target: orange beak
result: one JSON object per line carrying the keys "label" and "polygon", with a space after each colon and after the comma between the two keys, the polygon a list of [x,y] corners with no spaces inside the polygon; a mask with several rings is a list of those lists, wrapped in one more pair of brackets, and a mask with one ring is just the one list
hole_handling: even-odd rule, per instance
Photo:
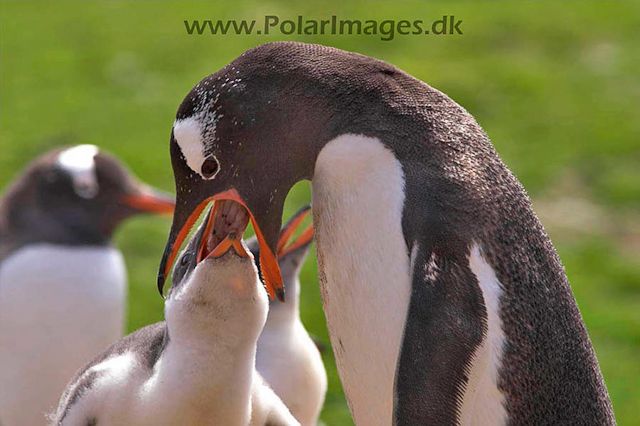
{"label": "orange beak", "polygon": [[140,212],[156,214],[167,213],[173,213],[175,205],[173,198],[145,185],[138,192],[126,195],[122,197],[121,202],[135,209]]}
{"label": "orange beak", "polygon": [[245,250],[241,242],[242,234],[228,235],[209,253],[207,255],[207,237],[211,234],[216,210],[218,206],[218,202],[214,202],[214,205],[208,217],[205,227],[204,236],[200,242],[197,257],[197,263],[199,263],[203,260],[207,259],[220,257],[228,252],[233,247],[237,254],[242,257],[248,257],[253,259],[253,256]]}
{"label": "orange beak", "polygon": [[277,254],[278,258],[282,257],[298,248],[307,244],[313,239],[314,233],[312,223],[297,237],[291,242],[291,238],[311,211],[310,206],[307,206],[297,213],[285,226],[281,233],[277,248]]}
{"label": "orange beak", "polygon": [[[204,200],[193,210],[180,230],[175,240],[172,245],[165,265],[164,276],[168,276],[169,272],[177,254],[182,244],[186,238],[190,230],[201,214],[209,202],[219,200],[231,200],[240,204],[248,211],[260,248],[260,265],[265,285],[268,292],[272,299],[277,296],[279,300],[284,301],[284,289],[280,271],[276,256],[269,247],[257,223],[253,214],[248,208],[236,190],[232,188]],[[217,246],[213,252],[219,252],[218,248],[224,241]],[[209,221],[210,223],[213,216],[213,211]],[[209,222],[206,226],[212,226]],[[208,229],[205,231],[212,231]]]}

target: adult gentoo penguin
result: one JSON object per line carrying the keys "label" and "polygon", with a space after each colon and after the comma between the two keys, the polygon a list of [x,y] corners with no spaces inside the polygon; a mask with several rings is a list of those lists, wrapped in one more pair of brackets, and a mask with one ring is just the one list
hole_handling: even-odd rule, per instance
{"label": "adult gentoo penguin", "polygon": [[[299,425],[282,402],[266,384],[255,369],[257,340],[267,317],[268,299],[251,256],[245,249],[240,239],[248,218],[245,210],[231,207],[231,203],[222,202],[220,208],[216,206],[193,237],[182,254],[174,271],[172,288],[165,303],[165,321],[144,328],[119,341],[78,373],[62,396],[53,424],[60,426],[180,425],[269,426]],[[211,233],[212,223],[217,220],[225,222],[225,235]]]}
{"label": "adult gentoo penguin", "polygon": [[[309,205],[299,210],[281,230],[277,251],[278,259],[285,289],[288,297],[284,304],[274,300],[270,303],[268,316],[258,341],[256,361],[256,367],[258,371],[289,409],[292,415],[304,426],[315,426],[322,408],[327,388],[327,376],[318,348],[307,332],[300,318],[300,280],[299,275],[313,238],[313,230],[310,225],[294,239],[294,234],[311,210]],[[254,237],[246,242],[255,259],[259,259],[259,244]]]}
{"label": "adult gentoo penguin", "polygon": [[0,425],[44,425],[46,412],[55,406],[66,384],[77,369],[121,336],[124,330],[126,294],[126,272],[121,252],[111,246],[110,240],[115,228],[126,218],[139,213],[173,212],[173,200],[141,183],[115,158],[92,145],[80,145],[75,147],[53,150],[36,159],[6,190],[0,202]]}
{"label": "adult gentoo penguin", "polygon": [[342,383],[356,425],[531,424],[614,424],[612,408],[591,343],[561,263],[518,180],[501,161],[488,138],[470,114],[445,95],[384,61],[327,47],[295,43],[273,43],[254,48],[196,85],[179,106],[169,145],[177,189],[177,207],[159,275],[160,286],[188,228],[210,199],[232,199],[248,208],[260,245],[262,272],[271,292],[281,294],[281,280],[275,255],[284,201],[289,190],[298,180],[311,179],[314,223],[323,305]]}

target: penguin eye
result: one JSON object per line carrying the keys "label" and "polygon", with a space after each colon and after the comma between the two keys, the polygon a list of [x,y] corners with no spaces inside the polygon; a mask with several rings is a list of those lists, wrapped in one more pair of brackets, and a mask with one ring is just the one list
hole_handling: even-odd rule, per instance
{"label": "penguin eye", "polygon": [[214,155],[209,155],[204,161],[201,167],[201,175],[207,179],[212,179],[218,172],[220,167],[217,159]]}
{"label": "penguin eye", "polygon": [[180,262],[182,266],[186,266],[188,264],[190,257],[190,256],[186,254],[183,256],[182,257]]}

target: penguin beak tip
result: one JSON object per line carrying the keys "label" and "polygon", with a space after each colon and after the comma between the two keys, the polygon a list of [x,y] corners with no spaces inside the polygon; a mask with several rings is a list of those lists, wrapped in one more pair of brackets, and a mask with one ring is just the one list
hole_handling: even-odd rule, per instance
{"label": "penguin beak tip", "polygon": [[132,208],[139,213],[160,214],[170,214],[174,212],[175,204],[174,198],[160,191],[145,185],[143,185],[136,192],[124,195],[121,199],[122,204]]}
{"label": "penguin beak tip", "polygon": [[157,281],[157,288],[160,295],[164,298],[164,294],[163,290],[165,282],[165,275],[161,273],[162,274],[158,274]]}

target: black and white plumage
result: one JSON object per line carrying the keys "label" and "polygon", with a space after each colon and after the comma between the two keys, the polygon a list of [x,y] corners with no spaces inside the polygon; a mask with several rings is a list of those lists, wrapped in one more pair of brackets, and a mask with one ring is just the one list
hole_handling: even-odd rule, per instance
{"label": "black and white plumage", "polygon": [[529,424],[615,424],[612,407],[594,351],[559,258],[536,215],[522,186],[501,160],[474,117],[442,93],[384,61],[328,47],[296,43],[271,43],[254,48],[196,85],[179,107],[170,142],[178,203],[159,275],[160,286],[183,237],[182,231],[208,199],[230,198],[247,206],[260,242],[262,271],[269,288],[277,295],[281,282],[275,256],[284,202],[289,189],[300,180],[311,180],[314,222],[323,305],[338,369],[356,425]]}
{"label": "black and white plumage", "polygon": [[57,412],[52,415],[52,424],[57,426],[118,425],[183,425],[276,426],[299,425],[281,401],[255,370],[256,343],[267,317],[268,305],[267,296],[252,259],[244,250],[239,240],[220,252],[210,251],[206,225],[210,214],[185,248],[174,271],[172,288],[165,302],[165,321],[144,328],[123,338],[78,372],[61,398]]}
{"label": "black and white plumage", "polygon": [[127,218],[143,212],[173,212],[173,200],[141,183],[115,158],[92,145],[79,145],[47,152],[32,162],[5,191],[0,201],[0,422],[4,426],[41,426],[45,421],[45,414],[55,406],[64,387],[76,370],[123,335],[124,328],[127,285],[125,264],[121,252],[111,245],[112,232]]}

